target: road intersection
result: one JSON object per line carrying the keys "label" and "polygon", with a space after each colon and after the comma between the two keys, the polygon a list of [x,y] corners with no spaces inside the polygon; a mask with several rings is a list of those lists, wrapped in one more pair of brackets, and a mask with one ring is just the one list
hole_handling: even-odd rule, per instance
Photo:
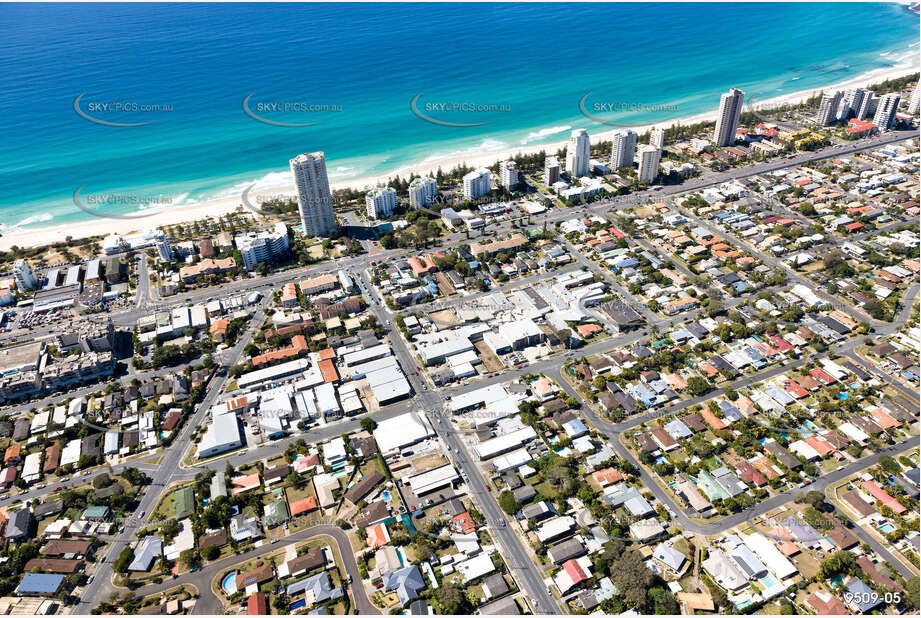
{"label": "road intersection", "polygon": [[[197,290],[168,299],[151,297],[146,255],[138,261],[139,282],[135,307],[112,315],[115,325],[132,328],[138,318],[156,308],[167,308],[231,294],[270,291],[287,282],[341,269],[356,274],[380,324],[388,329],[393,349],[416,394],[411,401],[385,407],[369,416],[379,421],[413,410],[424,410],[455,464],[460,468],[469,487],[522,590],[537,613],[560,613],[560,603],[546,590],[541,571],[505,517],[462,438],[442,412],[447,398],[495,383],[505,382],[529,373],[552,373],[562,362],[558,355],[521,368],[502,372],[474,382],[437,391],[415,372],[416,361],[393,324],[394,315],[370,285],[367,268],[377,261],[406,257],[411,250],[388,250],[311,266],[288,269],[256,279],[245,278],[220,287]],[[161,497],[163,487],[193,478],[202,469],[223,469],[226,458],[188,467],[181,466],[191,442],[191,435],[221,394],[223,380],[213,375],[203,398],[171,446],[156,453],[157,463],[150,462],[152,456],[112,467],[114,473],[126,466],[136,467],[151,477],[134,514],[127,519],[98,564],[91,583],[84,588],[75,613],[87,613],[112,590],[112,562],[146,522],[137,513],[151,513]],[[734,179],[799,165],[807,161],[844,155],[906,139],[912,136],[902,132],[873,138],[840,148],[799,155],[789,159],[737,168],[653,192],[649,191],[586,205],[585,213],[628,208],[648,199],[664,200],[667,196],[697,190]],[[717,534],[790,501],[793,490],[776,495],[747,511],[704,524],[692,520],[621,443],[618,436],[663,411],[638,415],[622,423],[611,423],[598,417],[588,404],[583,407],[588,420],[607,436],[618,454],[641,470],[641,478],[657,498],[676,512],[679,523],[694,533]],[[312,429],[301,435],[246,449],[235,463],[248,463],[279,452],[288,443],[299,438],[313,444],[358,428],[360,420],[350,419]],[[567,241],[563,241],[583,266],[597,272],[653,324],[664,329],[681,323],[685,318],[661,319],[635,300],[605,271],[584,256]],[[880,335],[890,334],[905,323],[919,290],[915,283],[893,324],[871,320],[857,309],[834,299],[836,303],[861,321],[869,321]],[[204,580],[223,568],[221,561],[163,584],[168,588],[185,582],[194,584],[202,596],[197,613],[218,609],[202,592],[211,588]],[[253,319],[233,348],[223,355],[222,364],[227,369],[239,361],[247,344],[263,322],[271,293],[257,308]],[[589,356],[642,340],[648,331],[643,330],[615,336],[582,349],[579,356]],[[308,529],[285,539],[286,544],[327,533],[339,542],[347,571],[357,583],[361,581],[352,572],[354,556],[342,546],[340,529]],[[873,463],[884,453],[877,453],[856,461],[820,479],[814,486],[824,488]],[[715,230],[768,264],[784,269],[789,278],[815,289],[815,284],[724,231]],[[852,340],[837,349],[911,397],[917,394],[869,365],[853,351],[857,344]],[[801,365],[802,359],[744,378],[732,385],[741,386]],[[530,225],[531,229],[574,216],[572,209],[553,212]],[[663,412],[671,413],[713,396],[719,392],[684,402]],[[452,234],[440,243],[447,246],[465,241],[467,234]],[[19,496],[26,501],[49,493],[52,489],[27,491]],[[76,477],[55,485],[64,487],[84,483],[86,478]],[[72,393],[49,396],[48,404],[65,400]],[[872,537],[866,541],[885,558],[887,554]],[[565,379],[561,381],[568,394],[582,399]],[[885,453],[898,452],[907,446],[903,442],[888,448]],[[474,300],[475,295],[448,301],[446,305]],[[503,289],[526,284],[521,279],[499,287]],[[356,594],[359,610],[368,597]],[[495,229],[496,234],[529,226]],[[171,370],[158,370],[147,375],[164,375]],[[695,223],[710,225],[695,216]],[[256,555],[272,550],[267,546]]]}

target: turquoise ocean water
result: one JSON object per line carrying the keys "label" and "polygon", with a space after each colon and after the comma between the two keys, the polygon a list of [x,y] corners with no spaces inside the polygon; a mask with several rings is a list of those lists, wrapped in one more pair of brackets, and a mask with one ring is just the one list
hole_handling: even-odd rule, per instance
{"label": "turquoise ocean water", "polygon": [[[325,150],[331,182],[382,174],[423,161],[562,140],[576,126],[597,133],[611,128],[581,116],[578,101],[590,91],[589,107],[601,102],[616,109],[597,114],[627,124],[662,122],[714,109],[722,92],[734,85],[761,99],[842,81],[874,69],[892,66],[918,52],[919,18],[899,4],[462,4],[281,5],[147,4],[107,5],[0,5],[0,125],[6,146],[0,152],[0,222],[6,226],[54,225],[90,218],[72,204],[73,191],[84,185],[83,194],[166,197],[179,205],[238,193],[253,182],[274,186],[284,180],[288,159],[302,151]],[[115,127],[92,123],[74,112],[74,100],[82,94],[78,108],[94,118],[121,123],[148,122],[145,126]],[[250,112],[274,122],[314,124],[296,127],[264,124],[245,114],[241,103],[248,95]],[[437,120],[478,126],[447,126],[421,121],[409,107],[418,94],[417,110]],[[115,213],[135,212],[139,205],[128,200],[97,207]],[[439,109],[439,103],[463,103],[461,111]],[[135,105],[161,106],[159,111],[132,111]],[[270,103],[291,105],[289,111],[271,110]]]}

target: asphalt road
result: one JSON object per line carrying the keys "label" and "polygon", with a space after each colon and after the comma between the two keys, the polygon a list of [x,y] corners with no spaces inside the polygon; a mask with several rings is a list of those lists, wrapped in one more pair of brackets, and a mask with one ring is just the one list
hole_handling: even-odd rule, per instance
{"label": "asphalt road", "polygon": [[[517,535],[507,524],[506,516],[500,508],[475,462],[471,459],[461,436],[453,431],[451,423],[443,418],[444,394],[430,390],[424,378],[416,375],[416,364],[404,341],[392,322],[393,316],[375,293],[365,270],[358,273],[364,294],[373,301],[372,308],[380,324],[389,329],[392,348],[416,394],[416,398],[408,404],[415,411],[422,410],[427,416],[434,430],[447,447],[449,456],[460,470],[470,493],[489,524],[489,529],[502,551],[510,570],[524,591],[535,612],[549,614],[564,613],[544,585],[540,570],[530,558]],[[477,382],[476,388],[483,386]]]}
{"label": "asphalt road", "polygon": [[[162,489],[183,477],[176,474],[191,442],[191,434],[203,420],[206,414],[221,393],[222,380],[220,376],[214,375],[209,383],[203,400],[185,424],[171,446],[160,453],[161,460],[154,471],[147,473],[151,480],[144,490],[135,512],[144,515],[133,515],[126,520],[120,532],[110,543],[102,561],[98,563],[91,583],[85,587],[80,596],[81,600],[73,611],[78,614],[88,614],[98,600],[106,597],[112,587],[112,564],[124,547],[136,541],[136,532],[143,527],[162,496]],[[269,299],[264,299],[262,304],[228,355],[227,360],[228,367],[236,363],[242,355],[245,347],[265,319],[264,308]]]}
{"label": "asphalt road", "polygon": [[273,544],[268,542],[259,547],[239,555],[232,555],[211,563],[194,573],[185,573],[175,578],[166,579],[161,583],[144,586],[132,591],[140,597],[161,593],[181,585],[192,585],[196,587],[199,595],[193,613],[197,615],[212,615],[225,613],[221,600],[212,592],[211,583],[221,572],[243,562],[271,553],[279,552],[288,545],[305,542],[311,539],[323,536],[331,537],[337,545],[343,561],[343,567],[353,582],[349,587],[353,601],[352,609],[357,609],[361,615],[379,615],[380,611],[373,605],[362,582],[356,560],[346,532],[336,526],[328,525],[318,525],[289,535]]}
{"label": "asphalt road", "polygon": [[[543,360],[519,369],[502,372],[482,380],[437,392],[429,390],[423,379],[415,375],[415,362],[402,340],[388,323],[392,317],[377,297],[374,309],[380,321],[391,330],[394,350],[417,394],[417,399],[386,408],[371,417],[388,418],[422,407],[433,418],[433,426],[445,442],[489,522],[514,574],[538,613],[556,613],[561,611],[555,600],[548,594],[536,568],[516,535],[505,524],[506,520],[467,451],[463,441],[439,415],[446,395],[454,395],[483,387],[491,383],[508,381],[526,373],[538,372],[547,373],[560,364],[560,357]],[[155,300],[150,297],[149,285],[139,284],[137,303],[133,309],[111,314],[117,326],[132,327],[139,317],[156,307],[164,308],[206,301],[210,298],[276,288],[280,284],[307,276],[344,269],[361,271],[368,296],[372,295],[364,270],[372,262],[410,254],[411,250],[391,250],[273,273],[265,277],[238,280],[221,286],[197,290],[165,300]],[[808,161],[845,155],[914,137],[916,133],[905,131],[886,134],[837,148],[797,155],[793,158],[736,168],[655,191],[646,191],[586,205],[581,211],[600,211],[632,207],[648,199],[659,199],[778,169],[793,167]],[[152,480],[142,496],[138,511],[149,514],[158,501],[163,487],[175,481],[191,478],[197,470],[180,468],[191,433],[220,394],[221,379],[212,379],[204,401],[186,424],[172,447],[158,454],[162,459],[157,466],[142,463],[132,464],[147,471]],[[90,584],[83,592],[75,613],[86,613],[111,590],[111,563],[125,545],[134,541],[134,532],[144,524],[142,518],[132,517],[110,545]],[[644,333],[631,333],[586,346],[578,355],[592,355],[641,339]],[[233,350],[224,358],[227,367],[236,363],[248,341],[265,317],[260,310]],[[331,424],[309,432],[310,441],[318,441],[357,427],[359,420]],[[549,212],[529,227],[534,228],[574,216],[579,208]],[[246,451],[245,461],[251,461],[283,448],[283,440]],[[907,319],[911,307],[908,300],[895,325],[878,323],[877,332],[891,332]],[[693,531],[699,525],[712,526],[716,532],[735,525],[727,518],[712,524],[695,524],[688,519],[687,528]],[[652,479],[643,479],[654,493],[660,492],[680,517],[682,513]],[[458,233],[441,240],[440,244],[449,246],[468,239],[468,235]],[[510,226],[491,230],[493,234],[524,229]],[[670,326],[681,322],[679,318],[662,322]],[[57,402],[66,398],[65,394],[46,399]],[[142,259],[138,267],[146,273],[146,259]],[[869,465],[869,457],[851,465]],[[755,515],[739,513],[740,522]],[[48,492],[44,491],[27,494],[33,498]],[[830,483],[835,474],[823,478],[823,482]],[[612,441],[613,446],[621,444],[614,435]],[[216,465],[223,467],[227,461],[219,461]]]}
{"label": "asphalt road", "polygon": [[[630,208],[648,199],[662,200],[668,196],[698,190],[733,180],[797,166],[807,162],[843,156],[916,137],[916,131],[890,131],[877,136],[856,141],[839,148],[832,147],[812,152],[798,154],[789,159],[780,159],[736,168],[691,179],[681,184],[667,186],[658,191],[647,190],[587,204],[582,210],[595,211]],[[218,286],[196,290],[158,301],[149,300],[150,307],[172,307],[205,301],[210,298],[237,293],[247,293],[261,287],[273,287],[308,276],[312,276],[341,269],[362,269],[377,261],[402,257],[415,253],[414,249],[395,249],[391,250],[378,250],[374,253],[303,267],[297,267],[254,279],[245,278]],[[539,228],[545,224],[550,225],[562,220],[572,218],[579,208],[550,210],[543,217],[531,217],[532,224],[519,226],[501,224],[487,227],[487,233],[494,235],[508,232]],[[135,309],[111,314],[116,325],[134,325],[139,317],[148,311]],[[476,238],[476,234],[458,232],[443,238],[436,245],[449,247]]]}
{"label": "asphalt road", "polygon": [[[823,492],[829,487],[852,475],[873,465],[884,455],[894,456],[916,447],[918,443],[917,437],[908,438],[888,447],[880,452],[868,455],[820,477],[805,488],[794,488],[779,493],[743,511],[721,518],[716,522],[704,523],[692,520],[686,511],[661,486],[647,468],[640,463],[619,439],[622,434],[637,426],[655,418],[673,414],[683,409],[719,395],[729,389],[736,390],[775,376],[802,365],[806,359],[802,359],[748,376],[725,387],[696,398],[683,401],[677,406],[634,416],[621,423],[610,423],[600,418],[572,385],[564,379],[559,380],[567,394],[583,402],[583,414],[589,422],[605,435],[617,454],[634,465],[640,472],[640,481],[651,491],[658,501],[670,507],[678,523],[682,528],[691,532],[707,535],[719,534],[762,515],[787,503],[800,493],[813,490]],[[874,538],[859,526],[851,528],[859,538],[870,544],[873,549],[906,578],[916,575],[902,561],[897,559]],[[897,383],[881,371],[876,374],[903,391],[907,388]],[[853,359],[867,369],[872,370],[864,361],[855,355]],[[857,342],[853,341],[846,344],[852,348]]]}

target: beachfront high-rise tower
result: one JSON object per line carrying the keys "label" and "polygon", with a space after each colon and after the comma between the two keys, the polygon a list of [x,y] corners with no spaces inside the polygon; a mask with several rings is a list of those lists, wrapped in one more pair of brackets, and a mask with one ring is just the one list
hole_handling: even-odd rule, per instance
{"label": "beachfront high-rise tower", "polygon": [[518,184],[518,172],[516,164],[513,160],[499,162],[500,181],[500,185],[510,191],[514,189]]}
{"label": "beachfront high-rise tower", "polygon": [[876,108],[877,100],[873,91],[866,91],[860,105],[856,112],[855,118],[859,119],[863,119],[873,114]]}
{"label": "beachfront high-rise tower", "polygon": [[823,93],[817,114],[815,118],[816,123],[822,126],[827,126],[835,122],[840,104],[843,96],[842,91],[829,92]]}
{"label": "beachfront high-rise tower", "polygon": [[416,208],[431,206],[438,193],[438,188],[435,179],[428,177],[423,178],[416,178],[410,184],[408,189],[410,202],[411,207]]}
{"label": "beachfront high-rise tower", "polygon": [[661,154],[660,149],[650,144],[644,144],[638,150],[639,159],[638,166],[638,177],[641,182],[653,182],[657,176]]}
{"label": "beachfront high-rise tower", "polygon": [[572,131],[567,147],[566,160],[566,168],[571,178],[575,178],[585,176],[589,173],[590,148],[589,137],[585,129],[577,129]]}
{"label": "beachfront high-rise tower", "polygon": [[312,237],[328,236],[335,231],[337,226],[333,208],[326,167],[324,153],[320,152],[302,154],[289,161],[298,195],[299,210],[303,234]]}
{"label": "beachfront high-rise tower", "polygon": [[630,130],[617,131],[612,137],[612,144],[611,167],[615,169],[628,167],[632,167],[636,150],[637,137],[636,133]]}
{"label": "beachfront high-rise tower", "polygon": [[156,243],[156,248],[160,259],[164,262],[171,262],[174,258],[174,254],[168,240],[165,238],[160,238]]}
{"label": "beachfront high-rise tower", "polygon": [[921,108],[921,81],[919,81],[914,90],[910,99],[909,104],[907,110],[909,114],[913,114],[918,113]]}
{"label": "beachfront high-rise tower", "polygon": [[487,194],[491,191],[491,174],[488,168],[479,168],[463,176],[462,180],[464,197],[471,200],[479,198]]}
{"label": "beachfront high-rise tower", "polygon": [[653,128],[650,132],[650,144],[660,149],[663,149],[665,145],[665,130],[661,128]]}
{"label": "beachfront high-rise tower", "polygon": [[558,159],[552,156],[548,156],[545,160],[544,169],[544,183],[549,187],[560,180],[560,165]]}
{"label": "beachfront high-rise tower", "polygon": [[898,93],[891,93],[880,97],[875,114],[874,113],[873,122],[881,132],[888,130],[894,123],[895,117],[901,97]]}
{"label": "beachfront high-rise tower", "polygon": [[37,278],[28,263],[23,259],[19,259],[14,264],[13,271],[16,284],[18,289],[32,290],[36,289],[38,282]]}
{"label": "beachfront high-rise tower", "polygon": [[388,217],[392,215],[393,211],[397,206],[397,195],[395,190],[391,188],[375,188],[368,192],[366,196],[366,213],[369,219],[380,219]]}
{"label": "beachfront high-rise tower", "polygon": [[734,144],[742,108],[744,97],[744,93],[740,90],[732,87],[729,92],[722,94],[713,138],[713,140],[718,147],[730,146]]}
{"label": "beachfront high-rise tower", "polygon": [[846,91],[839,105],[837,116],[837,121],[844,121],[857,116],[864,105],[864,99],[871,96],[870,92],[861,88],[854,88]]}

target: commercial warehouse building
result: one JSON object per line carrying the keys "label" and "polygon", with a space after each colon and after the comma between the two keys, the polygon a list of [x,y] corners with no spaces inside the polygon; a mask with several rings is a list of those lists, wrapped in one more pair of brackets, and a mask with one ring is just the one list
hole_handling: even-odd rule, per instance
{"label": "commercial warehouse building", "polygon": [[435,435],[433,430],[427,418],[422,413],[411,412],[389,419],[380,422],[373,434],[381,453],[386,456],[398,453],[402,449]]}
{"label": "commercial warehouse building", "polygon": [[213,456],[241,446],[243,443],[236,414],[225,410],[221,414],[217,411],[221,408],[216,408],[213,412],[212,423],[207,429],[198,447],[198,458],[204,458]]}

